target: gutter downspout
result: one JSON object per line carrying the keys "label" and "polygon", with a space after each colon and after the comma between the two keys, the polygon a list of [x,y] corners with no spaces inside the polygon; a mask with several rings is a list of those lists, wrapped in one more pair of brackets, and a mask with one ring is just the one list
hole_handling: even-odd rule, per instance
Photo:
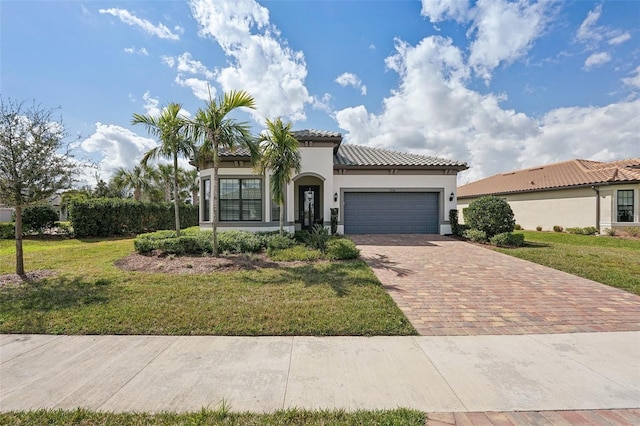
{"label": "gutter downspout", "polygon": [[600,232],[600,193],[599,188],[592,184],[591,189],[595,191],[596,195],[596,227],[598,231],[599,234]]}

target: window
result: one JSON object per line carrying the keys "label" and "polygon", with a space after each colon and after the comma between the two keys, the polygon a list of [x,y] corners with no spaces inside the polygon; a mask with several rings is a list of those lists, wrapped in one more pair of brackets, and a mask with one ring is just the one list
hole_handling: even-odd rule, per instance
{"label": "window", "polygon": [[202,179],[202,194],[203,199],[202,204],[202,221],[211,221],[211,179],[207,177]]}
{"label": "window", "polygon": [[220,221],[258,221],[262,220],[262,192],[260,179],[226,179],[220,179]]}
{"label": "window", "polygon": [[634,190],[618,190],[617,195],[617,222],[634,222]]}

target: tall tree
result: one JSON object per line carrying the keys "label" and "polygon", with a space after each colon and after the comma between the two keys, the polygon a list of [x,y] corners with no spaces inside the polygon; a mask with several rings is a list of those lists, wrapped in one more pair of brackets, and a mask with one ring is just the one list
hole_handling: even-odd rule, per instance
{"label": "tall tree", "polygon": [[249,150],[253,161],[257,160],[258,150],[251,135],[249,124],[245,122],[239,122],[229,116],[231,112],[239,108],[246,108],[255,109],[255,100],[250,94],[244,91],[230,91],[215,99],[210,99],[204,108],[199,109],[190,125],[190,134],[193,140],[199,142],[195,160],[200,170],[207,163],[213,163],[213,180],[212,191],[213,195],[212,238],[213,255],[218,257],[217,231],[218,211],[218,188],[219,184],[218,171],[220,163],[220,149],[233,151],[238,147],[243,147]]}
{"label": "tall tree", "polygon": [[25,107],[25,102],[17,102],[10,99],[6,101],[0,97],[0,198],[9,203],[15,208],[16,273],[21,276],[25,276],[22,240],[22,215],[23,207],[46,199],[58,191],[70,187],[76,167],[64,144],[66,133],[61,120],[53,120],[53,109],[44,109],[34,101],[31,106]]}
{"label": "tall tree", "polygon": [[183,188],[185,188],[189,194],[193,205],[199,205],[199,187],[200,183],[198,177],[198,169],[191,169],[189,170],[183,170],[182,174],[182,178]]}
{"label": "tall tree", "polygon": [[145,153],[140,164],[147,165],[150,159],[164,158],[168,158],[172,160],[173,164],[173,183],[176,236],[180,236],[180,228],[179,207],[180,199],[178,193],[179,188],[178,185],[178,157],[183,156],[190,159],[194,152],[193,143],[186,137],[187,119],[180,113],[182,106],[177,103],[169,103],[162,111],[159,116],[155,116],[136,114],[133,115],[132,124],[141,124],[145,126],[149,134],[156,136],[160,139],[160,145],[152,149]]}
{"label": "tall tree", "polygon": [[150,190],[152,186],[151,182],[152,178],[152,174],[148,167],[137,165],[130,169],[120,168],[116,171],[112,180],[115,187],[122,190],[133,190],[133,195],[135,201],[142,201],[144,194]]}
{"label": "tall tree", "polygon": [[291,129],[292,124],[288,121],[285,125],[279,117],[274,121],[266,120],[267,127],[266,132],[261,135],[260,140],[260,159],[258,164],[258,168],[261,174],[271,173],[270,186],[270,191],[272,199],[278,201],[280,208],[279,217],[280,235],[283,235],[284,219],[284,206],[286,187],[293,177],[291,172],[300,173],[301,165],[301,159],[298,142],[292,134]]}
{"label": "tall tree", "polygon": [[[157,180],[161,187],[163,195],[164,202],[171,202],[172,187],[175,185],[172,182],[174,174],[173,166],[169,164],[159,164],[157,167]],[[180,170],[178,170],[178,179],[180,179]]]}

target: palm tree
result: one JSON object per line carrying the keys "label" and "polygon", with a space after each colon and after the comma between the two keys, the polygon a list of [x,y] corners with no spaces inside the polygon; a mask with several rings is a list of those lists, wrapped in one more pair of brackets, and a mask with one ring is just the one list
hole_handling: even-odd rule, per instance
{"label": "palm tree", "polygon": [[200,170],[207,162],[212,162],[214,171],[212,188],[213,202],[212,228],[213,232],[212,239],[213,256],[218,256],[217,232],[218,187],[219,183],[218,172],[220,161],[218,151],[222,148],[233,152],[239,145],[250,150],[253,162],[257,157],[258,152],[253,140],[248,123],[244,122],[239,122],[227,116],[233,111],[241,107],[255,109],[255,100],[250,94],[244,91],[229,91],[215,100],[211,98],[204,108],[199,109],[190,124],[190,134],[193,141],[200,141],[195,157],[196,164]]}
{"label": "palm tree", "polygon": [[156,171],[157,173],[157,179],[160,186],[163,194],[163,198],[165,202],[171,202],[172,185],[173,171],[173,166],[169,164],[159,164]]}
{"label": "palm tree", "polygon": [[280,207],[279,217],[280,235],[283,235],[284,217],[284,200],[287,184],[292,180],[292,169],[296,174],[300,173],[301,165],[301,157],[298,148],[299,144],[291,132],[291,123],[284,124],[279,117],[274,121],[266,120],[267,127],[267,131],[260,136],[260,150],[261,154],[258,168],[261,174],[263,174],[270,170],[271,175],[270,186],[270,191],[272,199],[278,202]]}
{"label": "palm tree", "polygon": [[117,189],[133,190],[133,196],[136,201],[141,201],[145,191],[149,191],[151,187],[149,168],[140,165],[136,165],[133,169],[129,170],[120,167],[116,172],[112,180]]}
{"label": "palm tree", "polygon": [[182,106],[177,103],[169,103],[162,111],[159,116],[154,116],[137,114],[133,114],[132,124],[141,124],[145,126],[149,134],[156,136],[160,139],[160,145],[146,152],[141,160],[141,164],[146,165],[150,159],[164,158],[169,158],[173,160],[173,184],[176,236],[180,236],[180,229],[179,206],[180,199],[178,195],[178,157],[183,156],[190,158],[194,152],[193,144],[186,136],[185,132],[187,125],[187,119],[180,114]]}
{"label": "palm tree", "polygon": [[182,184],[182,188],[186,189],[192,201],[193,205],[199,205],[199,188],[198,169],[191,169],[189,170],[182,170],[182,174],[181,178]]}

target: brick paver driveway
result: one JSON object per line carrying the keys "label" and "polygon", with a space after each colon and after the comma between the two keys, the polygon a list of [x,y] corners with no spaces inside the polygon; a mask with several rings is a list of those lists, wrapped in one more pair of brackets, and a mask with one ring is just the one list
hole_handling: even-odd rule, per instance
{"label": "brick paver driveway", "polygon": [[640,297],[621,290],[454,239],[435,235],[363,235],[350,237],[359,247],[362,255],[398,305],[421,335],[445,335],[522,334],[612,331],[640,331]]}

